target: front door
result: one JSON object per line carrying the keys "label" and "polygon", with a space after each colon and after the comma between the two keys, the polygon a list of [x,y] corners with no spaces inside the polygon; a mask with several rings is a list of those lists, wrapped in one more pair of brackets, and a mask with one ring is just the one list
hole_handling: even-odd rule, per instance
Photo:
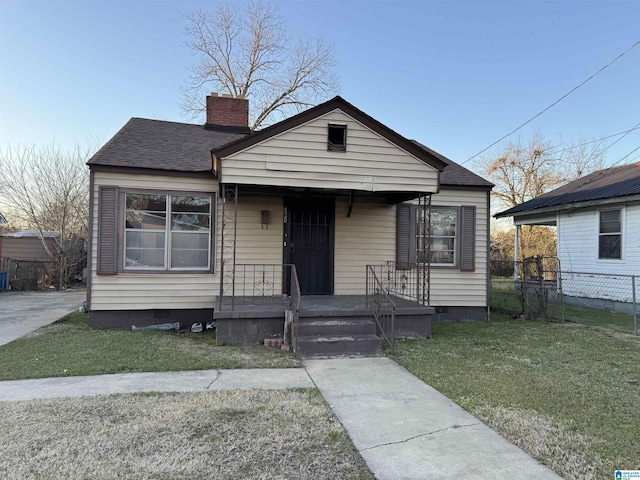
{"label": "front door", "polygon": [[328,295],[333,294],[333,257],[335,201],[331,199],[290,198],[285,200],[284,225],[284,263],[295,264],[302,295]]}

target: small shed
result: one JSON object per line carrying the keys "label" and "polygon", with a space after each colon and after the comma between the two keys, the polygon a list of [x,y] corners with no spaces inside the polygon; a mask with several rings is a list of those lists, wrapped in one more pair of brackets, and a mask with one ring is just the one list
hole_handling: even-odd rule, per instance
{"label": "small shed", "polygon": [[55,256],[56,248],[55,238],[58,236],[57,232],[43,232],[43,242],[40,237],[40,232],[33,230],[6,233],[1,235],[2,239],[0,257],[10,258],[15,260],[30,261],[56,261],[55,257],[50,256],[45,247],[44,242],[46,242],[50,250]]}

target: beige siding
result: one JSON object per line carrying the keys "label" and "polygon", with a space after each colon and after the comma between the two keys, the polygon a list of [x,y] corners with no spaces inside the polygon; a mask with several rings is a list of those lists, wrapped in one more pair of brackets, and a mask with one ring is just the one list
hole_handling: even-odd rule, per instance
{"label": "beige siding", "polygon": [[[216,273],[186,274],[157,273],[151,274],[120,273],[114,276],[98,276],[92,268],[92,287],[91,309],[96,310],[117,310],[213,308],[219,291],[220,238],[221,205],[217,200],[215,257]],[[396,226],[396,207],[368,202],[356,199],[351,215],[347,218],[348,204],[347,199],[336,199],[334,291],[337,295],[364,294],[366,289],[366,265],[384,263],[395,258]],[[462,272],[457,269],[432,269],[432,305],[437,306],[486,306],[486,251],[487,205],[485,192],[445,190],[433,197],[433,204],[444,206],[475,205],[477,210],[476,257],[476,272]],[[281,264],[283,260],[283,199],[278,197],[239,197],[236,253],[238,264]],[[98,189],[100,185],[117,185],[121,187],[153,189],[172,191],[211,192],[217,188],[213,180],[157,176],[140,176],[95,172],[92,264],[96,263]],[[243,276],[240,266],[237,270],[236,292],[242,295],[242,288],[254,287],[253,277]],[[261,224],[261,209],[270,211],[270,224],[265,230]],[[276,271],[275,275],[266,278],[278,289],[281,282],[280,272]]]}
{"label": "beige siding", "polygon": [[347,200],[338,200],[336,204],[335,221],[335,246],[334,293],[340,295],[365,294],[366,288],[366,265],[371,264],[375,265],[384,263],[395,258],[396,226],[396,206],[375,204],[356,201],[353,206],[351,216],[347,218],[348,204]]}
{"label": "beige siding", "polygon": [[[366,264],[381,264],[395,260],[396,246],[396,207],[371,204],[355,204],[350,218],[346,218],[347,206],[346,201],[336,203],[335,253],[335,294],[364,294],[366,290]],[[474,272],[463,272],[456,268],[431,268],[431,302],[433,306],[487,306],[486,264],[487,260],[487,202],[486,191],[444,190],[432,197],[432,205],[437,206],[451,206],[472,205],[476,207],[476,260]]]}
{"label": "beige siding", "polygon": [[[214,253],[216,273],[181,274],[167,273],[140,274],[136,273],[122,273],[112,276],[97,276],[94,267],[91,274],[91,310],[120,310],[213,308],[219,289],[220,235],[221,203],[216,198],[216,248]],[[282,263],[282,200],[274,197],[258,198],[240,198],[238,210],[237,251],[237,263]],[[95,172],[94,202],[93,209],[94,218],[92,244],[92,265],[96,264],[97,240],[97,214],[98,188],[102,185],[116,185],[122,188],[156,189],[162,191],[211,192],[218,189],[215,180],[182,177],[130,175],[118,173]],[[261,229],[260,210],[271,210],[271,224],[268,229]]]}
{"label": "beige siding", "polygon": [[[241,151],[222,160],[222,182],[229,183],[335,189],[351,189],[369,191],[412,191],[433,192],[437,190],[438,174],[437,170],[408,153],[339,110],[335,110],[318,118]],[[347,124],[347,152],[327,152],[327,127],[328,123]]]}
{"label": "beige siding", "polygon": [[467,205],[476,207],[476,241],[475,272],[463,272],[457,269],[449,268],[432,268],[431,273],[431,302],[433,306],[487,306],[487,230],[488,226],[487,195],[485,191],[450,190],[442,189],[440,193],[432,197],[432,206],[456,206]]}

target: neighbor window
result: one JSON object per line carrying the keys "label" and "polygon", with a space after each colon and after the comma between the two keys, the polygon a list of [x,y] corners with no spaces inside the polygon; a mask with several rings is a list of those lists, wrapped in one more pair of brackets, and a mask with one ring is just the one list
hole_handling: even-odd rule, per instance
{"label": "neighbor window", "polygon": [[615,210],[599,211],[599,259],[621,259],[622,220],[622,212],[620,208]]}
{"label": "neighbor window", "polygon": [[[431,242],[429,252],[431,265],[456,265],[457,258],[456,251],[457,243],[456,238],[457,234],[458,214],[458,209],[453,208],[431,207],[431,229],[430,236]],[[424,243],[428,237],[428,217],[425,222],[426,213],[421,209],[417,209],[417,226],[416,231],[417,243],[417,260],[420,264],[426,262],[427,249]]]}
{"label": "neighbor window", "polygon": [[199,195],[179,195],[136,193],[126,193],[125,198],[124,267],[128,270],[209,270],[211,263],[211,197]]}
{"label": "neighbor window", "polygon": [[342,125],[328,124],[328,151],[346,151],[346,135],[347,125]]}

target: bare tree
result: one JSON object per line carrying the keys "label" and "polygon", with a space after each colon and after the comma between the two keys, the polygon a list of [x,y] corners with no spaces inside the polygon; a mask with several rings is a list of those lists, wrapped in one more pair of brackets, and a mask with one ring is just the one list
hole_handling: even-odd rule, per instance
{"label": "bare tree", "polygon": [[[0,204],[5,212],[10,212],[13,222],[38,231],[43,246],[52,260],[60,262],[63,282],[67,282],[69,276],[73,274],[73,264],[79,260],[76,255],[71,253],[84,249],[84,243],[88,237],[88,220],[89,198],[88,169],[85,164],[94,149],[90,147],[84,148],[77,146],[71,151],[64,151],[52,144],[44,147],[26,146],[0,148]],[[47,232],[56,232],[53,242],[46,238]]]}
{"label": "bare tree", "polygon": [[[601,141],[595,140],[589,141],[581,140],[553,146],[538,131],[526,143],[519,139],[507,143],[497,155],[484,157],[476,163],[476,168],[495,184],[492,194],[494,210],[502,210],[513,207],[543,194],[553,189],[602,167],[604,160],[605,144]],[[556,251],[555,239],[551,241],[549,228],[542,226],[528,226],[521,230],[519,250],[523,258],[532,255],[546,255],[555,256]],[[513,242],[510,247],[505,247],[500,250],[513,252]]]}
{"label": "bare tree", "polygon": [[287,33],[283,17],[275,6],[255,0],[243,12],[236,3],[222,4],[213,15],[201,10],[184,14],[188,39],[186,45],[196,54],[197,64],[193,68],[189,79],[183,86],[183,98],[180,106],[184,115],[192,119],[201,116],[205,108],[204,101],[206,92],[215,91],[250,98],[250,125],[253,129],[269,124],[314,105],[331,93],[337,91],[338,83],[334,70],[335,63],[332,46],[322,38],[303,37],[294,42]]}
{"label": "bare tree", "polygon": [[559,153],[558,162],[562,164],[564,175],[564,182],[572,181],[596,170],[605,168],[604,161],[604,154],[608,147],[603,141],[595,139],[587,140],[583,138],[579,138],[578,140],[569,142],[567,145],[561,145],[562,149]]}
{"label": "bare tree", "polygon": [[581,140],[554,146],[539,133],[535,133],[527,142],[517,139],[506,144],[497,155],[484,157],[476,163],[476,168],[496,184],[492,192],[497,208],[510,208],[539,196],[559,186],[603,167],[605,146],[603,142]]}

